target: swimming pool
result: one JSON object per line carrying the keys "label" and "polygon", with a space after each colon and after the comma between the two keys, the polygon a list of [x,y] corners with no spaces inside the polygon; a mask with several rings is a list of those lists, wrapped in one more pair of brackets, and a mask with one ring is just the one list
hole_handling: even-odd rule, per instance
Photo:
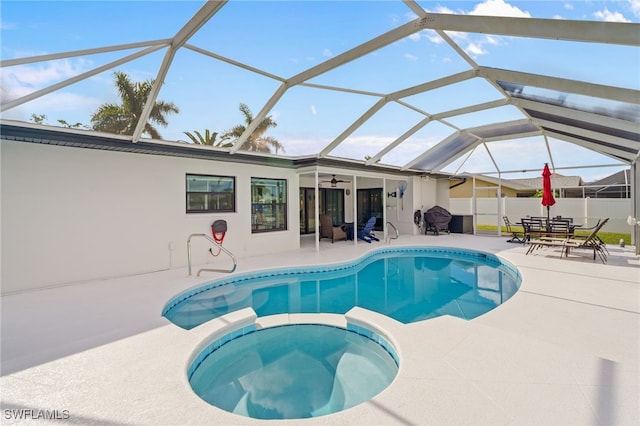
{"label": "swimming pool", "polygon": [[186,291],[172,298],[164,307],[162,315],[180,327],[190,329],[219,316],[250,306],[260,316],[288,313],[330,313],[343,314],[357,306],[386,315],[404,323],[409,323],[445,315],[451,315],[465,319],[472,319],[489,311],[509,299],[520,288],[521,276],[516,267],[492,254],[471,250],[452,248],[451,247],[391,247],[375,250],[353,261],[332,265],[276,269],[236,275],[211,282]]}
{"label": "swimming pool", "polygon": [[263,419],[296,419],[322,416],[347,409],[370,399],[386,388],[396,376],[398,368],[395,352],[388,344],[384,346],[356,332],[337,327],[318,324],[297,324],[250,330],[245,334],[219,344],[215,343],[201,352],[191,365],[188,373],[190,386],[203,400],[226,411],[248,417]]}

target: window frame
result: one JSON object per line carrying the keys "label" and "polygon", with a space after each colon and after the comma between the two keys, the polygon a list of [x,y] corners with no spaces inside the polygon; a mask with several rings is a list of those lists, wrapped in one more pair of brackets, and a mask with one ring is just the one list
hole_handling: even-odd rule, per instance
{"label": "window frame", "polygon": [[[237,189],[236,185],[237,181],[235,176],[199,174],[193,173],[185,173],[185,214],[214,213],[235,213],[237,204]],[[202,194],[206,199],[206,195],[219,197],[222,194],[229,196],[229,192],[221,191],[197,191],[189,190],[189,178],[203,178],[213,180],[227,179],[231,180],[232,185],[232,189],[230,193],[231,197],[229,201],[231,202],[231,208],[214,208],[190,209],[190,195],[195,194]],[[206,200],[203,204],[207,205]]]}
{"label": "window frame", "polygon": [[[257,177],[252,176],[250,180],[251,214],[251,233],[253,234],[284,231],[288,231],[288,179]],[[281,188],[274,198],[261,202],[254,197],[263,195],[261,190],[259,195],[256,186],[259,182],[256,181],[262,181],[259,183],[271,182],[274,187]]]}

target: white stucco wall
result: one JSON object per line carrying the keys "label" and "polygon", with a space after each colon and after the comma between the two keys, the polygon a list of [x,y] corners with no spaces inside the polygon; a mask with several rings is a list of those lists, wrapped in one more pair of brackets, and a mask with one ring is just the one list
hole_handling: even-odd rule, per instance
{"label": "white stucco wall", "polygon": [[[295,170],[232,163],[53,146],[2,140],[1,145],[1,216],[2,244],[1,257],[2,293],[39,288],[94,279],[118,276],[186,266],[186,241],[189,234],[198,232],[210,234],[210,224],[217,219],[225,219],[229,228],[223,244],[240,259],[268,252],[291,250],[299,247],[298,178]],[[251,176],[288,179],[288,231],[250,234],[250,180]],[[236,213],[218,214],[185,214],[185,177],[188,173],[236,176]],[[215,260],[206,252],[210,246],[202,239],[193,241],[194,265]]]}

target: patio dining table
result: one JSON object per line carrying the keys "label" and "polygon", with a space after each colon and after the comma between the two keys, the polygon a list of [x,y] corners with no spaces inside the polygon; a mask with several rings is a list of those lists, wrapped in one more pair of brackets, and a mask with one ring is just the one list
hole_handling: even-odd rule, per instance
{"label": "patio dining table", "polygon": [[532,217],[523,218],[517,224],[523,227],[525,237],[525,241],[530,241],[532,235],[542,238],[567,238],[572,237],[576,228],[582,227],[582,224],[573,224],[573,218],[561,217],[550,218],[531,216]]}

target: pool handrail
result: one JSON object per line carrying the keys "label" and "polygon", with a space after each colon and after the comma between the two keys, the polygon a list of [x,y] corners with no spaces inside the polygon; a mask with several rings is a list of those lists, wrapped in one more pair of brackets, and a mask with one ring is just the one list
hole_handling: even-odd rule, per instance
{"label": "pool handrail", "polygon": [[399,232],[397,228],[390,222],[386,222],[387,226],[391,227],[395,232],[395,237],[387,237],[387,241],[386,239],[387,244],[390,244],[390,240],[394,240],[399,238]]}
{"label": "pool handrail", "polygon": [[230,256],[233,262],[233,266],[230,270],[209,268],[202,268],[197,272],[196,276],[200,277],[199,276],[202,271],[215,272],[226,272],[231,273],[235,271],[237,267],[237,261],[235,256],[227,249],[217,242],[211,237],[206,234],[202,233],[194,233],[188,236],[187,243],[188,271],[188,275],[191,276],[192,274],[191,251],[191,237],[202,237],[206,239],[217,247],[229,256]]}

